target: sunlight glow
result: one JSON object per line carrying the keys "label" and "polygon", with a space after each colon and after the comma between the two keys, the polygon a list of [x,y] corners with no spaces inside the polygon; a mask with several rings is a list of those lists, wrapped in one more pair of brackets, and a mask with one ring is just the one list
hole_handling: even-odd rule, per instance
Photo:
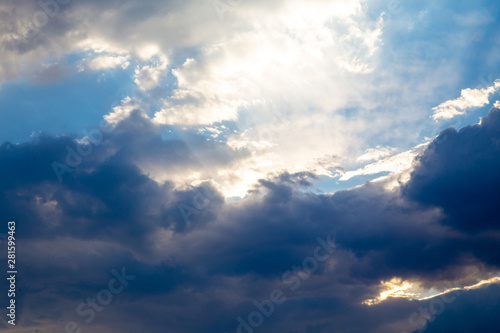
{"label": "sunlight glow", "polygon": [[405,281],[400,278],[394,278],[389,281],[381,281],[381,285],[385,290],[381,292],[378,297],[371,299],[367,299],[361,303],[369,306],[378,304],[390,298],[406,298],[412,300],[419,300],[419,301],[431,299],[457,290],[471,290],[478,289],[482,287],[497,283],[500,283],[500,276],[496,276],[491,278],[480,281],[472,285],[466,286],[460,286],[448,288],[442,291],[435,291],[435,289],[425,290],[416,282]]}

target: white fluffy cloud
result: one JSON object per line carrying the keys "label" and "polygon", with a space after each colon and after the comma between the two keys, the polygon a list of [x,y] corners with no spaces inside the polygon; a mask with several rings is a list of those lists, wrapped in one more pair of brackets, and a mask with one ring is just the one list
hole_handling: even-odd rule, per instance
{"label": "white fluffy cloud", "polygon": [[456,99],[447,101],[432,109],[434,113],[432,117],[436,120],[441,119],[449,119],[459,115],[465,114],[468,109],[477,107],[481,107],[489,103],[489,97],[500,88],[500,81],[498,80],[491,86],[480,89],[472,89],[468,88],[461,91],[461,96]]}
{"label": "white fluffy cloud", "polygon": [[[178,87],[171,98],[165,100],[165,107],[154,116],[158,123],[172,124],[201,125],[228,120],[235,120],[240,112],[244,112],[246,107],[262,103],[275,103],[285,99],[300,108],[314,105],[326,111],[334,109],[345,103],[346,91],[340,84],[341,78],[348,81],[351,73],[366,73],[372,69],[371,58],[375,53],[380,42],[383,21],[375,22],[370,26],[362,21],[364,13],[358,1],[349,2],[345,1],[330,2],[316,1],[305,4],[297,1],[290,1],[278,10],[266,13],[256,13],[242,5],[234,10],[234,16],[247,24],[246,28],[234,32],[232,37],[221,42],[217,40],[203,48],[197,59],[189,59],[179,68],[172,71],[178,81]],[[333,93],[337,98],[327,102]]]}
{"label": "white fluffy cloud", "polygon": [[93,70],[102,70],[115,68],[120,67],[123,69],[127,68],[129,65],[128,57],[124,56],[117,56],[107,55],[105,56],[99,56],[93,59],[88,62],[88,67]]}
{"label": "white fluffy cloud", "polygon": [[150,49],[143,50],[140,56],[141,58],[149,60],[150,64],[145,65],[137,67],[135,71],[134,81],[139,88],[144,91],[153,89],[159,86],[162,79],[165,79],[167,72],[168,60],[166,56],[150,48]]}
{"label": "white fluffy cloud", "polygon": [[138,110],[145,117],[146,117],[143,111],[144,108],[140,101],[139,101],[128,96],[120,101],[119,105],[115,106],[112,111],[104,117],[106,121],[113,125],[115,125],[127,118],[128,118],[133,111]]}
{"label": "white fluffy cloud", "polygon": [[366,150],[364,154],[357,159],[357,161],[362,162],[375,160],[379,160],[380,158],[385,157],[390,155],[397,150],[393,147],[386,147],[378,146],[375,148],[370,148]]}

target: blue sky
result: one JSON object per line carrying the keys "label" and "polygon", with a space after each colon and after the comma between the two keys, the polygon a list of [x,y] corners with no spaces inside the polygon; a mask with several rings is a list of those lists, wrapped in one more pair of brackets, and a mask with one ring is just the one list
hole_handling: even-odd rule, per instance
{"label": "blue sky", "polygon": [[[498,294],[498,214],[496,210],[500,92],[500,7],[496,1],[330,0],[215,1],[61,0],[6,1],[0,4],[0,138],[2,220],[17,220],[25,247],[18,250],[26,260],[18,332],[59,332],[69,320],[96,332],[136,332],[146,327],[155,333],[167,325],[174,332],[284,331],[289,332],[413,332],[421,328],[454,331],[457,317],[486,322],[483,331],[495,331],[496,320],[475,315],[471,308],[485,296],[485,289]],[[74,309],[109,281],[108,273],[125,267],[138,277],[93,323],[86,323]],[[337,251],[331,253],[311,272],[293,269],[289,279],[282,278],[291,266],[304,261],[328,235],[336,235]],[[251,312],[275,290],[287,290],[288,301],[279,305],[258,327],[251,325]],[[421,305],[434,309],[443,303],[448,310],[427,317],[413,314]],[[459,289],[464,295],[449,303],[440,298]],[[299,290],[289,290],[290,281],[303,281]],[[56,309],[48,313],[41,304],[46,300]],[[499,307],[492,299],[487,305],[494,313]]]}

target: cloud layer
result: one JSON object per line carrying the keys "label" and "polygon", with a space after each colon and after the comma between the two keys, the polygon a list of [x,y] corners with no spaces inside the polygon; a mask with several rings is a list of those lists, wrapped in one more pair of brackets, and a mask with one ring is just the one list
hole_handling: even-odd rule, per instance
{"label": "cloud layer", "polygon": [[[499,223],[500,114],[498,98],[498,36],[500,8],[496,1],[308,1],[188,1],[152,0],[25,1],[5,0],[0,5],[0,221],[17,221],[19,279],[17,332],[60,332],[71,326],[98,333],[131,332],[329,332],[392,333],[428,331],[498,331]],[[0,288],[9,289],[5,279]]]}
{"label": "cloud layer", "polygon": [[[466,286],[497,272],[500,259],[494,250],[498,244],[496,208],[498,180],[500,110],[492,109],[482,123],[459,130],[447,129],[429,146],[418,160],[409,182],[400,189],[387,192],[382,183],[369,183],[359,188],[328,195],[319,195],[307,192],[312,174],[287,174],[260,181],[245,201],[225,202],[221,194],[209,182],[185,189],[175,188],[171,182],[156,182],[141,171],[140,161],[153,161],[157,157],[186,168],[197,166],[197,160],[181,141],[162,139],[151,121],[134,112],[120,124],[60,183],[50,165],[54,161],[64,161],[68,146],[78,148],[74,138],[43,136],[22,145],[3,144],[0,155],[2,170],[2,219],[18,221],[17,235],[23,240],[19,252],[23,287],[20,295],[22,327],[41,330],[60,329],[65,321],[72,320],[88,325],[74,313],[78,304],[101,289],[111,277],[109,271],[123,267],[137,277],[106,311],[98,314],[92,330],[96,332],[136,332],[141,326],[158,333],[168,326],[171,332],[236,331],[239,317],[246,318],[254,309],[252,302],[267,300],[273,289],[283,290],[288,300],[258,329],[265,333],[277,330],[329,332],[398,332],[417,328],[407,319],[418,308],[414,301],[393,299],[370,307],[361,303],[383,291],[379,282],[400,278],[429,291],[450,283]],[[335,240],[335,251],[309,276],[301,265],[305,258],[312,257],[320,237],[326,241],[331,234]],[[442,317],[459,316],[482,295],[482,289],[464,292]],[[208,141],[205,148],[227,157],[214,159],[212,163],[232,163],[243,155],[226,145]],[[428,326],[451,325],[456,321],[438,318]],[[468,320],[495,320],[483,315]],[[295,291],[292,277],[302,282]],[[491,286],[488,290],[495,295],[498,288]],[[46,312],[48,303],[54,311]]]}

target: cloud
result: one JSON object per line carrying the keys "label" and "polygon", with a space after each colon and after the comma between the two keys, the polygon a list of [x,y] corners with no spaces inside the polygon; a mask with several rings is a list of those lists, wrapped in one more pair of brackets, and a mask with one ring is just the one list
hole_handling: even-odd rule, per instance
{"label": "cloud", "polygon": [[[298,92],[306,90],[317,96],[318,92],[314,87],[322,85],[330,88],[323,88],[319,95],[339,89],[333,81],[326,78],[323,71],[339,77],[338,68],[346,68],[355,72],[369,72],[370,63],[381,41],[382,29],[382,21],[378,22],[374,29],[360,21],[365,17],[358,2],[341,1],[334,3],[319,1],[311,2],[306,6],[296,1],[291,1],[268,12],[244,3],[232,12],[243,24],[222,42],[218,41],[208,45],[202,50],[196,59],[190,58],[180,67],[172,71],[178,82],[178,88],[173,93],[172,98],[166,99],[164,109],[155,114],[155,119],[158,123],[194,125],[205,125],[226,120],[235,120],[239,114],[252,105],[273,101],[279,96],[288,95],[293,101],[299,96]],[[293,73],[285,81],[282,76],[283,72]],[[340,29],[329,24],[333,19]],[[304,101],[297,100],[301,105]]]}
{"label": "cloud", "polygon": [[118,66],[125,70],[129,65],[128,57],[122,56],[113,56],[107,55],[109,56],[99,56],[93,59],[88,62],[88,67],[93,70],[102,70],[114,68]]}
{"label": "cloud", "polygon": [[[138,87],[142,90],[149,90],[159,86],[161,80],[165,78],[168,72],[167,69],[168,62],[167,58],[163,55],[159,54],[159,55],[153,53],[149,59],[153,59],[153,64],[150,65],[138,66],[135,71],[134,81]],[[152,57],[155,56],[155,58]]]}
{"label": "cloud", "polygon": [[378,146],[375,148],[370,148],[366,150],[364,154],[357,159],[357,161],[362,162],[375,160],[379,160],[380,158],[385,157],[392,154],[396,149],[392,147],[386,147]]}
{"label": "cloud", "polygon": [[[425,303],[407,300],[411,295],[397,299],[389,297],[369,310],[362,302],[380,295],[380,281],[411,281],[423,293],[439,289],[446,280],[456,280],[459,286],[473,285],[471,278],[487,280],[500,267],[500,257],[490,250],[496,246],[496,235],[482,231],[497,229],[494,171],[500,120],[500,110],[493,109],[480,125],[471,126],[458,131],[448,129],[426,148],[408,183],[397,191],[386,191],[382,183],[370,183],[352,190],[320,195],[309,192],[311,173],[285,173],[260,181],[246,199],[236,202],[225,201],[221,193],[208,182],[182,188],[170,181],[158,182],[144,170],[158,158],[170,177],[185,169],[201,170],[195,150],[191,153],[189,140],[202,144],[200,150],[216,156],[211,163],[234,163],[242,155],[223,144],[194,137],[184,142],[177,139],[164,140],[153,122],[136,112],[116,123],[116,127],[60,184],[51,167],[52,160],[65,160],[68,145],[74,147],[79,143],[74,138],[41,136],[31,142],[18,145],[4,144],[0,150],[0,162],[3,177],[0,189],[2,219],[19,221],[17,233],[24,238],[18,255],[23,258],[25,276],[20,301],[25,316],[34,319],[20,324],[34,329],[58,328],[55,323],[74,318],[74,308],[89,295],[94,295],[110,277],[106,272],[121,266],[137,277],[92,328],[97,332],[113,331],[134,332],[137,324],[122,323],[117,317],[147,325],[152,332],[161,332],[166,325],[174,332],[194,332],[208,325],[212,331],[236,331],[236,318],[255,311],[252,302],[265,300],[273,289],[281,288],[289,299],[261,328],[263,332],[273,332],[279,327],[287,331],[313,329],[319,332],[369,331],[398,333],[413,328],[407,317]],[[294,292],[281,276],[315,252],[317,236],[325,238],[335,234],[336,251]],[[46,313],[48,290],[54,312]],[[473,183],[486,189],[484,194],[474,191]],[[471,190],[471,197],[463,195],[462,185]],[[466,214],[477,214],[488,219],[472,219]],[[473,298],[483,289],[466,291]],[[456,161],[468,161],[466,167]]]}
{"label": "cloud", "polygon": [[[418,145],[414,149],[391,156],[366,165],[359,169],[345,172],[340,178],[340,180],[345,181],[350,179],[353,177],[361,175],[371,175],[385,172],[389,172],[398,174],[409,169],[413,166],[413,161],[418,154],[422,149],[422,145]],[[390,154],[390,150],[375,151],[372,150],[358,159],[364,160],[373,159],[374,155],[376,159],[381,156]]]}
{"label": "cloud", "polygon": [[[489,311],[484,311],[484,309],[491,309],[494,313],[498,308],[498,303],[496,302],[499,292],[499,286],[494,285],[487,288],[461,294],[454,297],[457,299],[450,304],[446,304],[443,310],[439,306],[434,306],[439,314],[434,316],[419,315],[414,320],[420,323],[428,323],[425,327],[425,331],[430,333],[448,331],[462,331],[466,332],[473,331],[479,328],[484,332],[495,332],[496,328],[500,323],[497,317],[489,315]],[[421,306],[429,308],[432,300]],[[454,298],[452,293],[451,299]]]}
{"label": "cloud", "polygon": [[120,103],[117,106],[113,107],[113,111],[103,117],[108,122],[113,125],[117,125],[122,121],[130,117],[130,116],[135,110],[139,114],[141,114],[144,118],[148,117],[144,114],[144,110],[141,107],[141,102],[128,96],[118,102]]}
{"label": "cloud", "polygon": [[[255,157],[238,171],[242,183],[227,192],[240,197],[260,177],[289,168],[294,172],[313,170],[319,174],[331,176],[336,168],[352,169],[367,146],[390,146],[402,151],[408,150],[425,135],[434,136],[422,122],[433,100],[427,91],[437,91],[458,80],[454,66],[429,63],[429,70],[423,71],[407,63],[421,64],[421,51],[409,52],[414,58],[398,55],[392,45],[407,46],[397,34],[414,13],[412,6],[376,2],[365,5],[358,1],[329,1],[316,0],[305,5],[299,1],[243,2],[231,7],[220,19],[212,1],[147,1],[72,2],[58,7],[57,14],[50,17],[35,36],[11,45],[9,35],[23,36],[21,23],[43,10],[37,3],[14,6],[2,5],[6,19],[1,28],[4,55],[0,64],[0,81],[9,82],[24,77],[29,80],[47,78],[56,74],[61,70],[40,75],[40,68],[54,62],[67,62],[64,73],[86,66],[94,69],[125,72],[131,79],[123,83],[126,95],[141,103],[146,112],[158,125],[195,127],[231,125],[232,133],[223,135],[225,139],[247,149]],[[422,45],[424,37],[414,34],[407,36],[410,46],[436,54],[440,50]],[[290,126],[269,126],[276,114],[284,114],[283,123]],[[339,157],[329,165],[318,165],[317,160],[325,161],[332,156]],[[463,49],[450,48],[457,54],[462,54]],[[131,63],[128,72],[121,68]],[[84,78],[88,73],[82,72],[78,78]],[[408,112],[400,112],[402,104]],[[417,77],[410,82],[408,76]]]}
{"label": "cloud", "polygon": [[496,171],[500,162],[497,157],[498,152],[499,114],[498,109],[493,108],[487,117],[483,118],[480,125],[468,126],[458,131],[452,128],[445,130],[440,136],[447,139],[433,150],[427,150],[419,160],[419,166],[414,172],[407,188],[409,195],[420,202],[441,207],[450,217],[449,224],[459,230],[471,232],[483,232],[489,230],[496,230],[498,218],[497,210],[485,203],[495,199],[496,187],[499,181]]}
{"label": "cloud", "polygon": [[449,119],[459,115],[465,114],[468,109],[476,107],[481,107],[489,103],[489,99],[490,95],[496,92],[500,87],[500,81],[497,80],[492,86],[480,89],[470,89],[470,88],[462,90],[461,97],[454,100],[447,101],[432,109],[434,113],[432,118],[436,120],[441,119]]}
{"label": "cloud", "polygon": [[[499,271],[497,207],[499,110],[493,109],[478,125],[446,130],[428,144],[414,147],[423,134],[433,137],[440,128],[425,123],[431,105],[439,105],[443,87],[462,85],[459,56],[475,60],[469,71],[493,67],[496,53],[469,47],[467,31],[449,31],[450,21],[458,18],[434,3],[403,3],[403,12],[386,11],[387,3],[370,3],[376,10],[373,16],[359,1],[265,1],[241,2],[220,18],[210,1],[86,1],[66,5],[27,41],[12,41],[11,37],[25,36],[23,21],[41,10],[37,3],[2,3],[0,82],[40,77],[39,83],[59,73],[39,71],[56,60],[75,67],[85,58],[99,70],[128,63],[133,89],[104,118],[115,127],[92,144],[93,136],[35,135],[26,143],[0,145],[0,220],[17,220],[23,278],[18,297],[22,330],[59,331],[69,319],[96,333],[152,331],[157,332],[236,332],[238,320],[256,311],[255,302],[264,302],[275,289],[284,290],[288,299],[258,329],[263,332],[353,332],[398,333],[416,328],[407,318],[422,306],[430,306],[432,299],[417,301],[411,297],[443,291],[447,281],[456,281],[460,288],[491,278]],[[495,309],[496,285],[468,291],[433,322],[439,331],[460,319],[496,325],[496,313],[484,313],[480,300],[489,292],[488,308]],[[107,286],[111,270],[123,267],[137,278],[89,327],[75,313],[76,306]],[[316,194],[314,185],[318,175],[329,175],[345,166],[356,166],[342,174],[343,180],[358,175],[407,171],[408,181],[386,190],[389,178],[331,194]],[[469,107],[487,104],[493,87],[465,90],[458,99],[437,106],[447,116],[466,112]],[[317,250],[319,236],[326,240],[332,234],[336,250],[309,275],[302,265]],[[85,155],[65,172],[61,183],[52,168],[54,162],[67,164],[76,154]],[[362,303],[386,293],[387,299],[370,307]],[[408,283],[416,289],[407,294],[400,292]],[[475,17],[466,19],[466,26],[478,24]],[[298,278],[301,287],[292,291],[291,287]],[[427,13],[412,22],[415,12]],[[237,194],[238,202],[227,199]],[[358,162],[372,162],[359,168]]]}
{"label": "cloud", "polygon": [[[168,1],[153,1],[146,4],[132,0],[119,6],[114,1],[104,4],[94,1],[83,4],[76,2],[60,7],[58,12],[40,30],[37,36],[18,45],[21,49],[25,45],[33,48],[32,58],[28,59],[26,53],[20,54],[20,48],[7,49],[15,61],[12,67],[5,62],[5,68],[14,69],[20,57],[35,67],[45,58],[85,57],[83,63],[91,69],[101,70],[136,64],[132,79],[137,87],[136,100],[142,99],[144,108],[151,106],[156,124],[180,126],[216,125],[221,122],[233,122],[240,130],[227,139],[246,143],[246,149],[253,150],[255,158],[247,169],[241,170],[239,177],[248,181],[232,194],[244,195],[250,184],[269,172],[279,172],[284,165],[293,165],[294,171],[300,171],[326,156],[340,155],[351,150],[344,143],[354,144],[351,133],[362,130],[358,124],[351,124],[342,116],[315,118],[302,114],[303,109],[317,109],[316,113],[331,112],[346,105],[347,100],[358,99],[355,93],[343,83],[349,81],[355,87],[359,81],[344,67],[347,63],[372,69],[376,66],[375,57],[382,40],[382,23],[378,14],[374,23],[368,17],[359,2],[340,1],[333,3],[317,0],[305,6],[298,1],[289,2],[275,1],[266,5],[245,3],[229,11],[222,22],[211,2],[188,1],[176,5]],[[274,113],[286,111],[294,118],[305,144],[299,149],[289,149],[290,133],[275,126],[276,135],[264,138],[259,134],[268,130],[266,122]],[[312,139],[311,133],[330,133],[332,125],[343,129],[333,137],[328,136],[324,141]],[[36,5],[23,7],[29,18],[42,9]],[[20,69],[8,80],[28,75]],[[265,152],[254,148],[254,144],[270,148]],[[283,79],[283,72],[294,73],[292,78]],[[20,17],[12,14],[13,8],[5,5],[5,9],[13,17]],[[226,28],[234,23],[235,29]],[[202,12],[213,14],[200,16]]]}

